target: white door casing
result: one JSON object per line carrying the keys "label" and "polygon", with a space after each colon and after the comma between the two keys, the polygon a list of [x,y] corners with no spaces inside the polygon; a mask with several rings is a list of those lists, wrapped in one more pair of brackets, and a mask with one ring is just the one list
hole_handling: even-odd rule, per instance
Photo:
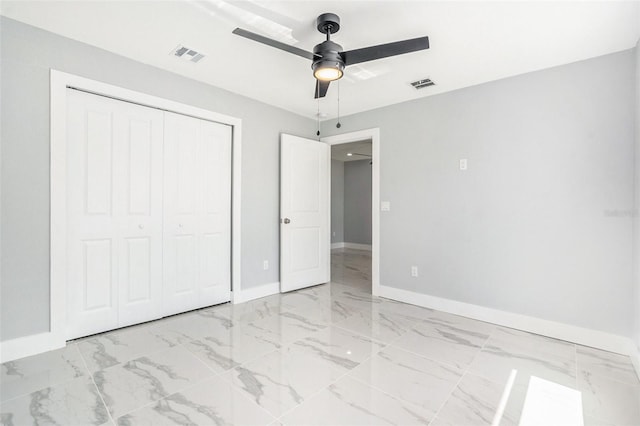
{"label": "white door casing", "polygon": [[67,338],[74,338],[159,317],[161,313],[162,216],[162,112],[143,107],[68,89],[67,127],[68,131],[67,156],[67,249],[68,305]]}
{"label": "white door casing", "polygon": [[330,216],[329,193],[329,146],[322,142],[286,134],[281,134],[281,232],[280,279],[281,291],[285,292],[328,282],[330,278],[330,259],[329,255],[330,239],[329,228]]}
{"label": "white door casing", "polygon": [[231,242],[230,224],[231,216],[231,127],[182,115],[166,112],[165,118],[164,253],[163,315],[167,315],[229,301],[231,296],[230,284]]}

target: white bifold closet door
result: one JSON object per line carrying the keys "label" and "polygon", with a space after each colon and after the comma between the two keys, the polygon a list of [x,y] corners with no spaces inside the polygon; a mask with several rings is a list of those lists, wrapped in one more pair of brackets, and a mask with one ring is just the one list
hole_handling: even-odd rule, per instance
{"label": "white bifold closet door", "polygon": [[231,167],[231,127],[174,113],[165,113],[165,147],[164,224],[164,262],[163,313],[169,315],[230,300],[230,255]]}
{"label": "white bifold closet door", "polygon": [[163,115],[162,111],[68,89],[67,144],[67,286],[68,338],[83,336],[160,317],[162,313],[162,173]]}
{"label": "white bifold closet door", "polygon": [[76,338],[230,300],[230,241],[231,127],[74,90],[68,88],[67,123],[67,177],[66,190],[67,210],[67,339]]}

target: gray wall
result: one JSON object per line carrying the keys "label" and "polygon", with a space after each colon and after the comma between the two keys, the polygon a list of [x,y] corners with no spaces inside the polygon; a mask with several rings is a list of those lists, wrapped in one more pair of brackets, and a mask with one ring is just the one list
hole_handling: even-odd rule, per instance
{"label": "gray wall", "polygon": [[371,245],[372,225],[372,214],[371,210],[372,196],[372,168],[369,164],[370,160],[361,160],[357,161],[344,162],[344,242]]}
{"label": "gray wall", "polygon": [[331,162],[331,227],[332,231],[331,240],[332,243],[344,242],[344,174],[345,170],[344,166],[344,162],[332,159]]}
{"label": "gray wall", "polygon": [[[0,17],[1,101],[1,226],[2,232],[0,244],[2,256],[0,296],[0,341],[46,331],[49,327],[49,69],[52,68],[241,118],[243,127],[242,190],[242,279],[244,288],[279,281],[279,133],[283,132],[311,137],[315,134],[313,121],[232,93],[149,66],[116,55],[6,18]],[[264,272],[262,268],[262,260],[269,260],[271,268]]]}
{"label": "gray wall", "polygon": [[[334,120],[322,124],[325,135],[379,127],[381,134],[381,200],[391,202],[391,211],[381,213],[381,284],[421,293],[628,336],[633,334],[632,271],[632,219],[618,212],[633,209],[634,155],[635,51],[627,51],[476,86],[341,118],[342,127],[337,133]],[[469,159],[469,169],[464,172],[457,169],[460,157]],[[419,266],[419,278],[410,278],[410,265]]]}

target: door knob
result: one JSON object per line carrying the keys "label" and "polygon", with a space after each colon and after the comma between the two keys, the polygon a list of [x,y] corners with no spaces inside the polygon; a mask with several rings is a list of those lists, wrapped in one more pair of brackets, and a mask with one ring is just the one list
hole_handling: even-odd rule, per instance
{"label": "door knob", "polygon": [[138,227],[140,229],[144,229],[144,225],[143,224],[139,224]]}
{"label": "door knob", "polygon": [[291,222],[289,218],[284,218],[284,224],[289,224]]}

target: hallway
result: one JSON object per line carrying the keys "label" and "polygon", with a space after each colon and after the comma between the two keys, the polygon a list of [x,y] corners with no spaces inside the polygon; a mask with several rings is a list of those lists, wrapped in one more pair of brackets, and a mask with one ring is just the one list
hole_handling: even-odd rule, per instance
{"label": "hallway", "polygon": [[331,282],[344,284],[371,295],[372,275],[371,251],[368,251],[343,248],[331,250]]}

